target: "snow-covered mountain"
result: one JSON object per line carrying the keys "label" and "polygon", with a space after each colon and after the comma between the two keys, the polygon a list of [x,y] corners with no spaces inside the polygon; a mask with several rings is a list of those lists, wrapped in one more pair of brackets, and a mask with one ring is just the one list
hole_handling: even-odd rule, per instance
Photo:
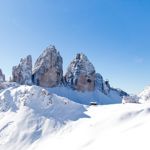
{"label": "snow-covered mountain", "polygon": [[150,103],[150,86],[149,86],[147,87],[143,90],[143,91],[136,95],[128,96],[123,97],[123,98],[122,102],[125,103]]}
{"label": "snow-covered mountain", "polygon": [[[123,96],[128,96],[128,94],[122,90],[114,88],[110,85],[109,81],[105,81],[102,75],[96,72],[94,66],[90,61],[85,54],[81,53],[77,54],[68,67],[67,71],[63,77],[63,59],[60,54],[54,46],[50,45],[41,54],[36,61],[34,65],[32,65],[32,58],[30,54],[25,58],[21,59],[19,64],[13,67],[12,72],[12,76],[10,84],[15,83],[23,85],[35,85],[47,88],[52,92],[60,96],[63,96],[72,100],[79,103],[88,105],[92,102],[99,104],[108,104],[121,103]],[[6,88],[3,79],[0,83],[0,89]],[[0,69],[0,81],[4,75]],[[9,85],[8,81],[7,83],[8,87]]]}
{"label": "snow-covered mountain", "polygon": [[[110,85],[109,81],[105,81],[102,75],[96,72],[96,70],[85,54],[79,53],[69,65],[66,73],[63,77],[63,60],[60,54],[54,46],[50,46],[39,56],[33,68],[32,65],[32,58],[30,55],[24,59],[21,59],[19,65],[13,67],[12,78],[10,82],[5,82],[4,75],[0,69],[0,146],[0,150],[46,150],[50,149],[57,150],[63,149],[68,150],[97,150],[101,149],[105,150],[116,149],[114,150],[139,149],[149,150],[148,138],[145,136],[150,134],[149,129],[150,121],[150,102],[150,87],[146,88],[144,91],[137,95],[130,96],[125,92],[119,89],[114,88]],[[123,105],[122,103],[128,103],[132,102],[132,104]]]}

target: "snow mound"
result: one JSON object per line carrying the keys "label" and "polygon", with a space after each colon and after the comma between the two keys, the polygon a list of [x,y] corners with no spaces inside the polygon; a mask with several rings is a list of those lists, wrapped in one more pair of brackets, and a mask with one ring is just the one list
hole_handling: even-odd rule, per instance
{"label": "snow mound", "polygon": [[52,102],[52,99],[56,99],[57,100],[54,95],[51,95],[45,90],[36,86],[28,86],[22,85],[24,86],[20,86],[17,88],[9,88],[5,90],[1,93],[0,94],[0,111],[5,111],[5,112],[9,110],[10,109],[14,111],[14,110],[18,109],[22,106],[27,106],[31,108],[38,109],[38,110],[47,109],[51,106]]}
{"label": "snow mound", "polygon": [[53,113],[50,113],[50,110],[54,108],[59,112],[61,110],[65,107],[65,109],[72,109],[71,111],[81,108],[81,105],[71,101],[68,99],[64,97],[57,96],[56,94],[51,94],[46,90],[43,88],[37,86],[33,86],[21,85],[22,86],[15,87],[11,87],[6,89],[2,92],[0,94],[0,112],[5,112],[9,110],[14,112],[18,110],[18,109],[22,109],[22,107],[27,107],[36,111],[40,113],[42,113],[42,112],[51,114]]}

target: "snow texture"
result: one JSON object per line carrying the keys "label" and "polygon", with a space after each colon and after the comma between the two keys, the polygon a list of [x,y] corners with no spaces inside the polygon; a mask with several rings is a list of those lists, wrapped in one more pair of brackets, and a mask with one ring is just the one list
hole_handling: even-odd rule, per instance
{"label": "snow texture", "polygon": [[66,98],[58,96],[54,94],[50,94],[47,90],[37,86],[29,86],[24,85],[8,88],[0,93],[0,149],[14,150],[27,150],[27,146],[31,145],[34,142],[47,135],[57,131],[60,128],[64,126],[67,122],[71,121],[75,121],[81,118],[85,118],[89,117],[84,113],[87,110],[81,105],[73,102]]}
{"label": "snow texture", "polygon": [[100,105],[107,104],[112,104],[121,103],[122,101],[122,97],[121,97],[119,92],[115,90],[110,90],[109,94],[107,95],[96,89],[97,90],[91,91],[87,91],[83,92],[71,89],[72,88],[67,87],[59,86],[61,87],[48,88],[48,90],[50,93],[54,93],[60,96],[66,97],[71,100],[81,104],[90,105],[91,102],[96,102],[98,104],[102,104]]}
{"label": "snow texture", "polygon": [[75,122],[71,122],[64,127],[59,129],[56,133],[45,138],[33,144],[28,150],[34,150],[49,149],[51,148],[57,150],[63,149],[68,150],[101,150],[99,149],[106,150],[134,150],[132,149],[139,150],[149,150],[149,136],[150,132],[149,128],[150,124],[150,108],[149,110],[150,105],[126,104],[128,105],[116,104],[118,105],[97,106],[93,106],[89,107],[86,113],[90,118],[83,118]]}
{"label": "snow texture", "polygon": [[[37,86],[18,85],[13,82],[8,88],[4,89],[0,92],[0,150],[34,150],[49,149],[58,150],[62,149],[69,150],[92,150],[90,149],[99,150],[99,149],[108,150],[112,149],[119,150],[133,149],[140,150],[149,150],[149,139],[148,137],[150,133],[149,129],[150,123],[150,103],[138,104],[127,104],[125,105],[121,104],[109,105],[87,106],[74,102],[64,97],[58,96],[52,92],[55,92],[67,94],[68,92],[70,98],[76,99],[77,102],[85,102],[85,94],[88,101],[90,97],[89,92],[80,92],[60,87],[50,88],[47,90]],[[117,90],[110,90],[109,96],[110,96],[117,100],[118,95]],[[104,100],[110,103],[112,98],[108,99],[108,95],[101,93],[100,100]],[[149,87],[140,94],[145,100],[145,95],[149,95]]]}

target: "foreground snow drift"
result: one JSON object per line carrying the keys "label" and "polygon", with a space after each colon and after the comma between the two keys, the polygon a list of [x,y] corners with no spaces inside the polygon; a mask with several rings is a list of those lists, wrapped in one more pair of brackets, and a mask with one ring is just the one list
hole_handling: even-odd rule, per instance
{"label": "foreground snow drift", "polygon": [[56,95],[47,93],[49,92],[44,89],[36,86],[21,86],[17,87],[9,88],[0,93],[0,149],[6,150],[13,150],[11,149],[20,150],[26,150],[28,146],[37,140],[46,135],[57,131],[60,127],[64,126],[67,122],[76,120],[83,117],[89,117],[84,114],[85,108],[81,105],[71,101],[66,98],[60,97]]}
{"label": "foreground snow drift", "polygon": [[87,114],[91,118],[85,118],[78,120],[75,122],[71,122],[61,129],[55,133],[45,138],[40,141],[36,142],[31,146],[29,150],[42,150],[42,149],[46,150],[50,149],[57,150],[63,149],[68,150],[111,150],[111,149],[118,150],[149,150],[149,141],[150,129],[149,131],[150,123],[150,106],[146,105],[132,104],[122,105],[124,104],[119,104],[115,105],[99,106],[93,107],[93,106],[88,109]]}

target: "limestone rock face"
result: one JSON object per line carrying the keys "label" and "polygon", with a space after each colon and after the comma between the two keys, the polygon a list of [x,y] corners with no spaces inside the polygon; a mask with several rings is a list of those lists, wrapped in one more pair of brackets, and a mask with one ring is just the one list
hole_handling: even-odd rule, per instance
{"label": "limestone rock face", "polygon": [[32,80],[34,84],[44,87],[54,87],[58,85],[62,82],[63,76],[63,60],[59,53],[56,49],[55,47],[50,45],[50,46],[46,48],[42,54],[40,55],[35,64],[33,69]]}
{"label": "limestone rock face", "polygon": [[98,73],[96,73],[95,87],[96,89],[100,91],[106,95],[108,95],[111,89],[111,87],[109,83],[109,81],[105,80],[107,81],[103,80],[103,77]]}
{"label": "limestone rock face", "polygon": [[110,85],[108,80],[107,80],[103,82],[104,91],[102,92],[107,95],[108,95],[111,89]]}
{"label": "limestone rock face", "polygon": [[4,82],[5,80],[5,76],[0,68],[0,82]]}
{"label": "limestone rock face", "polygon": [[76,90],[81,91],[93,91],[95,88],[95,77],[96,79],[95,73],[95,69],[93,65],[84,54],[80,53],[81,54],[77,54],[75,59],[73,60],[69,66],[66,74],[64,79],[68,86],[69,86]]}
{"label": "limestone rock face", "polygon": [[14,66],[13,68],[12,75],[12,81],[15,82],[16,82],[20,84],[24,84],[31,85],[32,83],[32,59],[31,55],[28,55],[26,58],[22,58],[20,61],[20,62],[18,66]]}
{"label": "limestone rock face", "polygon": [[104,93],[104,81],[102,76],[100,75],[102,74],[96,73],[95,87],[95,88],[103,93]]}

